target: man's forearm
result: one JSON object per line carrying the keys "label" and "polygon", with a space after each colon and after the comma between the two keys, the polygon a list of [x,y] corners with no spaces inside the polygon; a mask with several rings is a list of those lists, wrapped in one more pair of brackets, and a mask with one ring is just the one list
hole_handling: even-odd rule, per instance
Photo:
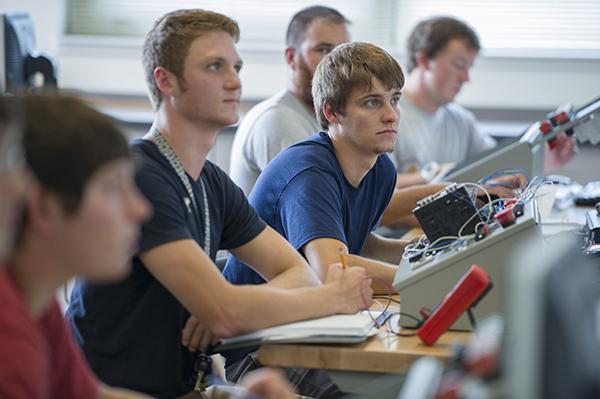
{"label": "man's forearm", "polygon": [[427,182],[420,172],[415,172],[411,173],[401,173],[397,175],[396,188],[402,189],[403,188],[416,185],[426,184]]}
{"label": "man's forearm", "polygon": [[393,264],[398,265],[403,255],[404,249],[410,242],[405,240],[386,238],[372,233],[364,247],[362,254],[365,257]]}
{"label": "man's forearm", "polygon": [[361,256],[353,255],[347,255],[347,263],[353,266],[359,266],[364,268],[368,276],[376,276],[379,278],[373,279],[373,283],[372,285],[374,293],[379,294],[387,294],[393,282],[397,269],[397,264],[394,264]]}
{"label": "man's forearm", "polygon": [[[215,322],[214,317],[210,324],[213,335],[220,337],[226,337],[273,326],[296,321],[321,317],[339,313],[353,313],[359,310],[361,284],[357,283],[364,280],[364,271],[357,268],[350,268],[343,271],[346,281],[345,285],[342,289],[340,284],[325,284],[320,286],[291,289],[285,289],[262,285],[229,286],[221,296],[219,320]],[[370,305],[370,293],[368,299]]]}
{"label": "man's forearm", "polygon": [[412,218],[412,211],[416,206],[416,202],[443,189],[448,186],[448,183],[440,183],[438,184],[428,184],[399,189],[395,189],[391,199],[387,207],[382,216],[381,223],[383,225],[387,225],[392,224],[404,218]]}
{"label": "man's forearm", "polygon": [[267,226],[264,231],[248,243],[243,246],[231,250],[232,254],[251,267],[273,286],[277,287],[288,288],[311,286],[320,285],[320,280],[313,270],[299,252],[294,249],[283,237],[272,228]]}
{"label": "man's forearm", "polygon": [[272,279],[267,283],[271,286],[281,288],[287,288],[308,287],[322,285],[321,281],[310,267],[306,263],[295,265],[287,269]]}

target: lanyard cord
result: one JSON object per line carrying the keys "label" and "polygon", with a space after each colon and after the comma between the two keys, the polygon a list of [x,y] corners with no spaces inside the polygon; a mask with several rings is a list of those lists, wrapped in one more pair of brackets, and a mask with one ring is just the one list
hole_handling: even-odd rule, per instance
{"label": "lanyard cord", "polygon": [[[167,160],[173,169],[174,169],[189,195],[189,199],[184,197],[184,201],[189,213],[193,213],[188,201],[190,201],[195,212],[198,214],[198,208],[189,178],[176,154],[168,143],[157,129],[152,127],[150,131],[150,139],[157,147],[159,151]],[[203,197],[204,213],[204,251],[211,257],[210,248],[211,237],[210,230],[210,218],[207,195],[204,183],[201,174],[199,178]]]}

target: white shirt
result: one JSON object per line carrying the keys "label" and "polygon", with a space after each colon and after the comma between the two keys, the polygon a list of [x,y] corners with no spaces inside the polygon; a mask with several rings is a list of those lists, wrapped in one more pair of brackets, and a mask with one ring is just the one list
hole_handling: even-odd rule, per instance
{"label": "white shirt", "polygon": [[419,108],[404,95],[400,100],[401,113],[398,137],[392,158],[399,172],[404,173],[422,169],[424,165],[430,162],[446,163],[451,162],[459,163],[496,146],[496,141],[488,135],[480,131],[477,126],[477,121],[472,113],[456,103],[449,103],[441,107],[434,113],[425,112]]}
{"label": "white shirt", "polygon": [[311,112],[289,91],[284,90],[258,104],[247,113],[236,132],[231,152],[230,171],[230,178],[248,195],[265,166],[280,152],[289,146],[305,139],[320,130],[315,115]]}

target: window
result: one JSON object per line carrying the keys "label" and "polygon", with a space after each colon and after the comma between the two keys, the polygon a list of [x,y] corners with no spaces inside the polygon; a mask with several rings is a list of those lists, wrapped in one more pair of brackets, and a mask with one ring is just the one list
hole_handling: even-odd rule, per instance
{"label": "window", "polygon": [[578,58],[583,57],[600,58],[600,2],[596,0],[458,0],[449,1],[429,0],[400,0],[396,16],[399,36],[405,38],[416,23],[429,15],[452,15],[460,18],[470,24],[480,36],[483,50],[486,55],[505,55],[537,57],[552,56],[559,58]]}
{"label": "window", "polygon": [[[418,20],[433,15],[443,14],[457,16],[472,25],[481,37],[485,55],[570,58],[600,58],[600,0],[370,0],[331,0],[320,3],[336,8],[352,21],[351,32],[353,39],[374,42],[397,54],[403,53],[406,36]],[[67,0],[68,14],[66,32],[68,36],[84,36],[97,42],[99,37],[114,44],[131,42],[140,45],[141,39],[158,16],[175,9],[199,7],[221,12],[236,19],[241,28],[240,48],[254,50],[281,50],[284,45],[285,30],[292,15],[301,8],[315,4],[315,0],[265,0],[261,1],[239,0],[209,0],[205,1],[175,0]]]}
{"label": "window", "polygon": [[[285,34],[289,21],[294,13],[303,8],[315,4],[315,0],[264,0],[260,1],[236,0],[225,1],[221,0],[196,1],[174,0],[168,1],[158,0],[68,0],[69,5],[66,34],[71,35],[80,35],[114,37],[143,37],[157,18],[166,12],[182,8],[201,8],[222,13],[235,19],[239,23],[241,31],[240,45],[244,48],[267,49],[280,49],[284,47]],[[352,0],[348,1],[339,0],[326,2],[327,5],[337,9],[353,22],[350,27],[353,37],[387,46],[393,45],[393,0],[382,0],[370,1]]]}

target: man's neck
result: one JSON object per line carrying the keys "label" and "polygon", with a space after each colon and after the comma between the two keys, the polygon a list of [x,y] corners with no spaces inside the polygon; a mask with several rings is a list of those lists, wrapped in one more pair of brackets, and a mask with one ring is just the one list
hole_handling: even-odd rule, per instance
{"label": "man's neck", "polygon": [[[176,154],[186,172],[196,181],[199,177],[206,161],[207,155],[214,145],[219,128],[202,126],[183,117],[172,109],[167,108],[163,104],[156,113],[153,125],[153,129],[158,130]],[[148,134],[144,138],[148,139]]]}
{"label": "man's neck", "polygon": [[424,112],[434,113],[439,109],[441,105],[434,101],[427,89],[424,79],[423,73],[416,68],[409,74],[402,92],[403,95],[416,106]]}
{"label": "man's neck", "polygon": [[58,288],[69,280],[72,276],[68,271],[64,269],[64,262],[60,261],[54,252],[57,246],[42,242],[36,242],[26,239],[15,253],[10,265],[11,271],[23,295],[26,305],[34,319],[41,317],[52,302]]}
{"label": "man's neck", "polygon": [[335,134],[332,134],[330,129],[329,135],[331,139],[335,154],[339,164],[345,177],[353,187],[358,187],[361,183],[363,179],[376,163],[378,155],[373,153],[370,154],[358,149],[348,141],[341,138]]}

